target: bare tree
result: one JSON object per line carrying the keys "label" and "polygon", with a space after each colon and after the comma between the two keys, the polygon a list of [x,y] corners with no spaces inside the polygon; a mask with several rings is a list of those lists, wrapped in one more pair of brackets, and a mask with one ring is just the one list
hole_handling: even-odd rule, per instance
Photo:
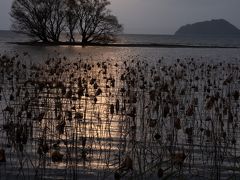
{"label": "bare tree", "polygon": [[66,0],[66,9],[65,13],[66,17],[66,24],[68,32],[67,32],[69,35],[69,41],[71,42],[75,42],[74,33],[74,32],[76,29],[78,21],[77,12],[77,4],[75,0]]}
{"label": "bare tree", "polygon": [[115,16],[111,15],[111,11],[106,7],[111,3],[107,0],[77,0],[77,4],[78,4],[77,8],[79,23],[79,31],[81,35],[82,39],[82,44],[95,43],[104,42],[102,43],[107,43],[115,40],[115,34],[122,31],[122,25],[119,24],[117,19]]}
{"label": "bare tree", "polygon": [[101,18],[103,19],[99,22],[98,26],[90,31],[90,34],[88,34],[92,37],[87,36],[89,37],[88,41],[90,42],[103,43],[114,42],[116,34],[122,31],[122,26],[119,24],[117,19],[116,16],[110,15],[105,16],[107,17]]}
{"label": "bare tree", "polygon": [[47,26],[46,26],[48,18],[48,15],[44,5],[43,6],[44,0],[15,0],[12,5],[11,11],[10,15],[12,16],[14,23],[13,21],[13,26],[14,30],[16,30],[26,34],[32,37],[37,38],[45,42],[48,41],[47,34]]}
{"label": "bare tree", "polygon": [[122,26],[118,22],[117,18],[111,14],[111,11],[107,7],[111,3],[107,0],[14,0],[11,11],[11,15],[14,21],[13,25],[14,29],[26,34],[32,37],[37,38],[45,42],[58,42],[60,38],[61,33],[66,29],[69,34],[70,42],[75,42],[74,33],[78,30],[81,36],[81,41],[83,45],[90,43],[107,43],[115,40],[115,35],[122,31]]}
{"label": "bare tree", "polygon": [[63,31],[65,27],[65,22],[64,24],[65,16],[65,4],[63,0],[45,0],[47,10],[48,14],[47,27],[47,36],[51,41],[58,42],[60,38],[60,36]]}
{"label": "bare tree", "polygon": [[32,37],[37,38],[45,42],[52,41],[56,42],[59,41],[60,35],[64,28],[64,18],[65,16],[63,12],[63,8],[64,6],[63,1],[55,0],[15,0],[13,3],[10,14],[12,17],[14,22],[12,27],[16,30],[26,34]]}

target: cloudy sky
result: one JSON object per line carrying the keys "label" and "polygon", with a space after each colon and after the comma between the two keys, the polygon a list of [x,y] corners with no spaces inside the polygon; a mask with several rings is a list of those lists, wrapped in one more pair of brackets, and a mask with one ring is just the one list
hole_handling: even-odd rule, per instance
{"label": "cloudy sky", "polygon": [[[189,23],[193,23],[199,21],[215,19],[225,19],[229,21],[233,24],[240,28],[240,0],[111,0],[112,4],[110,7],[115,15],[119,18],[120,23],[124,24],[125,33],[153,34],[172,34],[181,26]],[[13,0],[0,0],[0,29],[10,29],[11,23],[9,13],[11,5]]]}

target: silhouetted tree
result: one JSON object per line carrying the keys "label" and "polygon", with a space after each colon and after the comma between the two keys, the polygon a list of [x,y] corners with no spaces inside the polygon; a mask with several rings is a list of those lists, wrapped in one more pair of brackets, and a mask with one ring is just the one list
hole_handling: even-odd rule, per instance
{"label": "silhouetted tree", "polygon": [[76,29],[78,23],[77,8],[76,9],[77,5],[77,4],[75,0],[66,0],[66,10],[65,12],[66,16],[66,20],[67,32],[69,36],[69,41],[71,42],[75,42],[74,33],[74,32]]}
{"label": "silhouetted tree", "polygon": [[64,24],[65,16],[65,5],[64,0],[45,0],[46,5],[48,9],[47,11],[48,16],[47,25],[47,37],[51,40],[55,42],[58,42],[60,38],[60,36],[63,31],[65,27],[65,22]]}
{"label": "silhouetted tree", "polygon": [[13,26],[14,30],[16,30],[26,34],[32,37],[36,37],[43,41],[48,41],[47,34],[47,25],[46,27],[48,15],[47,14],[46,6],[42,5],[43,2],[44,4],[44,0],[15,0],[12,5],[11,11],[10,15],[12,16],[14,23],[13,21]]}
{"label": "silhouetted tree", "polygon": [[26,34],[32,37],[38,38],[44,42],[51,41],[55,42],[59,41],[60,35],[64,28],[64,22],[65,14],[63,10],[64,6],[63,1],[55,0],[15,0],[12,5],[10,14],[12,17],[14,22],[12,27],[16,30]]}
{"label": "silhouetted tree", "polygon": [[122,31],[122,26],[118,22],[117,18],[111,14],[111,11],[106,7],[111,3],[107,0],[14,0],[11,11],[11,15],[13,19],[13,28],[16,30],[29,35],[30,36],[37,38],[45,42],[51,41],[58,42],[60,38],[61,33],[66,29],[69,36],[70,42],[75,42],[74,33],[78,30],[81,36],[81,40],[83,45],[90,43],[101,43],[99,42],[107,43],[115,40],[115,36],[118,32]]}
{"label": "silhouetted tree", "polygon": [[116,33],[121,32],[122,30],[122,25],[119,24],[117,19],[115,16],[111,15],[111,11],[106,7],[111,3],[107,0],[77,0],[77,10],[79,22],[79,26],[78,26],[82,39],[82,44],[101,42],[107,43],[108,42],[114,41]]}

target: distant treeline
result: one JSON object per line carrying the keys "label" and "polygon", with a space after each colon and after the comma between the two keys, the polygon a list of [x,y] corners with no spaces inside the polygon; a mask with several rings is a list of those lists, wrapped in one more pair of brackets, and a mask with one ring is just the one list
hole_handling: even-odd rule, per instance
{"label": "distant treeline", "polygon": [[[117,17],[111,14],[111,11],[107,7],[111,3],[107,0],[14,0],[11,10],[10,14],[13,19],[13,24],[12,26],[13,30],[19,31],[44,42],[59,42],[62,32],[67,33],[70,42],[80,41],[82,44],[95,43],[107,43],[111,42],[115,40],[115,35],[123,30],[122,25],[118,21]],[[81,39],[75,39],[75,34],[80,35]]]}

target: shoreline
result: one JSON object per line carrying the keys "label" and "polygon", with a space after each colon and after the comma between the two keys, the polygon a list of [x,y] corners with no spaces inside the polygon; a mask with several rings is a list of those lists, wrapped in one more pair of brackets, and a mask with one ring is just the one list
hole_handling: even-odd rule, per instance
{"label": "shoreline", "polygon": [[[218,46],[212,45],[214,46],[208,45],[202,45],[204,46],[198,45],[193,45],[175,44],[166,44],[150,43],[148,44],[144,43],[136,44],[132,43],[124,44],[119,43],[111,44],[103,44],[91,43],[93,44],[89,44],[85,45],[85,47],[89,46],[89,47],[93,46],[91,47],[137,47],[156,48],[203,48],[214,49],[218,48],[223,49],[223,48],[232,49],[239,49],[240,47],[236,46]],[[9,44],[23,45],[32,46],[82,46],[82,43],[78,42],[73,42],[75,43],[69,42],[56,42],[58,43],[52,42],[11,42],[6,42]]]}

